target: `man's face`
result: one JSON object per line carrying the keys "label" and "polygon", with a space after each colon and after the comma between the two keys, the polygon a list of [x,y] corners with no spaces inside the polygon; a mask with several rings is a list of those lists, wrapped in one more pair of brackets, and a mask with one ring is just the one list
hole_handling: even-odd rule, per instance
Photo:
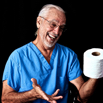
{"label": "man's face", "polygon": [[39,18],[41,21],[39,29],[39,34],[42,42],[45,46],[49,48],[53,47],[62,34],[64,26],[66,22],[66,18],[64,13],[55,9],[51,9],[47,15],[46,17],[39,17]]}

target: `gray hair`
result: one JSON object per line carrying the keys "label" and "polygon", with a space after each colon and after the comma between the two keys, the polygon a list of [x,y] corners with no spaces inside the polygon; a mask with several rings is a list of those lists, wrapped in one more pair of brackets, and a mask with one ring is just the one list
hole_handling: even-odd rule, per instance
{"label": "gray hair", "polygon": [[[50,9],[54,8],[64,13],[66,12],[59,6],[52,4],[47,4],[43,6],[38,15],[39,16],[41,16],[46,17],[46,16]],[[38,28],[36,32],[35,31],[35,36],[37,36]]]}
{"label": "gray hair", "polygon": [[38,15],[38,16],[42,16],[45,17],[49,11],[50,9],[54,8],[64,13],[66,12],[59,6],[52,4],[47,4],[43,6]]}

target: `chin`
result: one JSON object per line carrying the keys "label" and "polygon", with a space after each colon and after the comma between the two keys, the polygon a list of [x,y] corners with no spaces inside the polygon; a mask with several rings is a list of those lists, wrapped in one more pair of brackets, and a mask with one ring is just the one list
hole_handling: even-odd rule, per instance
{"label": "chin", "polygon": [[55,42],[51,44],[47,43],[45,43],[46,47],[49,48],[51,48],[57,43]]}

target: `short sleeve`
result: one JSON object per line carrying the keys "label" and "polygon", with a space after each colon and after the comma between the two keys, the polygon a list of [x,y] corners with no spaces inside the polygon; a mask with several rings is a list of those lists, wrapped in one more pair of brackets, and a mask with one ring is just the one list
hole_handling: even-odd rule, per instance
{"label": "short sleeve", "polygon": [[9,59],[8,59],[4,69],[3,78],[1,79],[4,80],[2,81],[7,80],[8,85],[14,89],[16,91],[18,91],[20,87],[20,72],[19,67],[20,69],[19,64],[17,61],[18,61],[18,54],[15,52],[14,52],[10,55]]}
{"label": "short sleeve", "polygon": [[70,81],[75,79],[79,77],[80,75],[81,77],[82,71],[80,67],[80,64],[76,54],[74,54],[72,59],[71,62],[70,68],[68,72],[69,80]]}

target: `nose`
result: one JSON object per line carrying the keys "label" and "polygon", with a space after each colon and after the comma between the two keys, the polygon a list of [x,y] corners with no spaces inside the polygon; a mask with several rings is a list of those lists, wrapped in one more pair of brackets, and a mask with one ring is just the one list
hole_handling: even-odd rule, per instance
{"label": "nose", "polygon": [[55,34],[59,34],[59,26],[55,28],[54,31]]}

